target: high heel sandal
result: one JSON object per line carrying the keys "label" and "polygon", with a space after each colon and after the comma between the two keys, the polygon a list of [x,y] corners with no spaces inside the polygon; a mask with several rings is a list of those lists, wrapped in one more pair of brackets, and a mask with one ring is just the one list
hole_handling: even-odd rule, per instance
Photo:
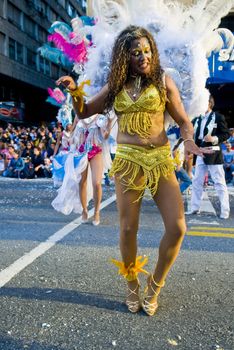
{"label": "high heel sandal", "polygon": [[[96,212],[94,215],[94,221],[93,219],[92,223],[94,226],[98,226],[100,223],[100,215],[98,211],[98,216]],[[98,219],[95,218],[96,214],[98,218]]]}
{"label": "high heel sandal", "polygon": [[[145,295],[142,303],[142,307],[145,312],[148,316],[152,316],[155,314],[158,307],[158,305],[157,298],[155,302],[149,302],[147,299],[151,298],[155,296],[158,297],[159,294],[161,289],[165,284],[164,282],[162,285],[157,284],[154,279],[153,275],[150,275],[147,284],[148,284],[144,292]],[[147,292],[148,294],[149,289],[150,287],[152,291],[152,295],[146,295]],[[157,290],[154,289],[158,288],[157,289]]]}
{"label": "high heel sandal", "polygon": [[128,309],[131,313],[135,313],[139,311],[141,307],[141,301],[138,292],[140,285],[138,280],[136,281],[138,282],[136,288],[133,290],[128,287],[128,291],[130,292],[127,296],[127,300],[131,295],[135,295],[140,299],[135,301],[126,300],[126,304],[128,308]]}
{"label": "high heel sandal", "polygon": [[88,222],[88,213],[85,209],[85,211],[83,210],[82,214],[81,223],[84,224]]}
{"label": "high heel sandal", "polygon": [[131,263],[127,268],[123,262],[113,259],[111,259],[111,262],[115,264],[119,269],[119,274],[121,274],[128,282],[137,281],[137,285],[134,289],[130,289],[128,285],[128,290],[129,294],[127,295],[127,299],[132,295],[136,295],[139,299],[134,301],[126,300],[126,304],[128,308],[128,309],[131,313],[135,313],[139,311],[141,307],[141,302],[138,291],[139,292],[138,288],[140,287],[138,278],[138,274],[140,273],[144,273],[148,275],[147,271],[143,269],[143,266],[148,262],[148,258],[140,256],[136,257],[135,263]]}

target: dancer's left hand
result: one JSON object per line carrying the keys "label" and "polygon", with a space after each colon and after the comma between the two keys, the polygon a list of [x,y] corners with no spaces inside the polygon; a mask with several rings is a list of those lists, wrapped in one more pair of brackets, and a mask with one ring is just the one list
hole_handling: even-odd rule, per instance
{"label": "dancer's left hand", "polygon": [[214,153],[214,152],[211,147],[207,147],[199,148],[195,143],[193,140],[189,140],[184,143],[184,147],[185,159],[187,160],[189,159],[191,154],[192,154],[203,157],[205,153],[206,154],[210,154]]}

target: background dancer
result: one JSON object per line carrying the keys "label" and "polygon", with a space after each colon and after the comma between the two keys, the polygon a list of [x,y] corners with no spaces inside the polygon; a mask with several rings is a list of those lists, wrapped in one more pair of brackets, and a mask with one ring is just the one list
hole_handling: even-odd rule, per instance
{"label": "background dancer", "polygon": [[57,197],[53,200],[52,205],[55,209],[67,215],[73,212],[78,213],[82,213],[82,222],[85,223],[88,221],[88,216],[87,207],[90,200],[94,198],[94,218],[92,222],[96,227],[100,222],[100,206],[102,195],[102,189],[101,184],[104,171],[111,167],[111,160],[108,141],[107,139],[109,135],[111,123],[110,119],[102,115],[94,115],[85,122],[80,120],[77,124],[70,138],[70,147],[64,163],[64,176],[61,188],[59,188]]}
{"label": "background dancer", "polygon": [[58,122],[62,124],[63,130],[57,137],[57,141],[54,149],[53,158],[53,175],[54,187],[58,187],[61,186],[64,178],[65,172],[64,168],[66,160],[70,150],[71,150],[71,146],[73,142],[73,132],[75,128],[78,121],[77,116],[72,123],[72,118],[71,109],[65,104],[60,110],[57,117]]}
{"label": "background dancer", "polygon": [[80,199],[82,207],[82,222],[85,223],[88,221],[88,214],[87,205],[91,197],[94,201],[94,218],[92,222],[96,227],[100,222],[100,205],[102,197],[102,179],[104,174],[111,166],[111,161],[109,145],[107,140],[109,136],[111,127],[112,120],[102,115],[97,114],[88,119],[79,121],[74,132],[74,140],[77,150],[81,153],[87,152],[87,157],[88,161],[85,169],[82,173],[79,185],[80,195]]}

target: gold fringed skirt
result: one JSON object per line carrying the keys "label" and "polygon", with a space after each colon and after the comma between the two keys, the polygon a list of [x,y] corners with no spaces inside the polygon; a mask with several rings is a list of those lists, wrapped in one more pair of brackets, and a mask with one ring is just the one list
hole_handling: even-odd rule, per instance
{"label": "gold fringed skirt", "polygon": [[[157,191],[159,180],[161,176],[167,178],[175,171],[175,163],[171,156],[170,144],[163,146],[148,149],[142,146],[127,144],[118,144],[116,154],[109,173],[109,176],[115,176],[119,179],[126,189],[125,192],[129,190],[135,190],[140,192],[140,195],[137,201],[143,197],[145,189],[149,188],[152,196],[154,197]],[[142,173],[142,178],[140,181],[136,181],[137,177]]]}

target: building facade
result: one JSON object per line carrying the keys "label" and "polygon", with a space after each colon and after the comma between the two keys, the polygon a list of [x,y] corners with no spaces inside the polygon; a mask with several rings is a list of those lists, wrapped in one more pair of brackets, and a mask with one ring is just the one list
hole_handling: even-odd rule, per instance
{"label": "building facade", "polygon": [[[48,29],[54,21],[61,21],[70,24],[71,19],[77,16],[85,15],[86,11],[86,0],[0,0],[0,102],[3,103],[7,102],[14,107],[14,112],[17,108],[25,121],[29,121],[36,122],[55,119],[57,109],[45,102],[48,95],[47,90],[48,87],[55,87],[55,82],[59,76],[69,73],[64,67],[59,66],[41,57],[37,51],[40,46],[47,42]],[[13,116],[7,114],[7,107],[2,109],[1,119],[12,119]]]}

